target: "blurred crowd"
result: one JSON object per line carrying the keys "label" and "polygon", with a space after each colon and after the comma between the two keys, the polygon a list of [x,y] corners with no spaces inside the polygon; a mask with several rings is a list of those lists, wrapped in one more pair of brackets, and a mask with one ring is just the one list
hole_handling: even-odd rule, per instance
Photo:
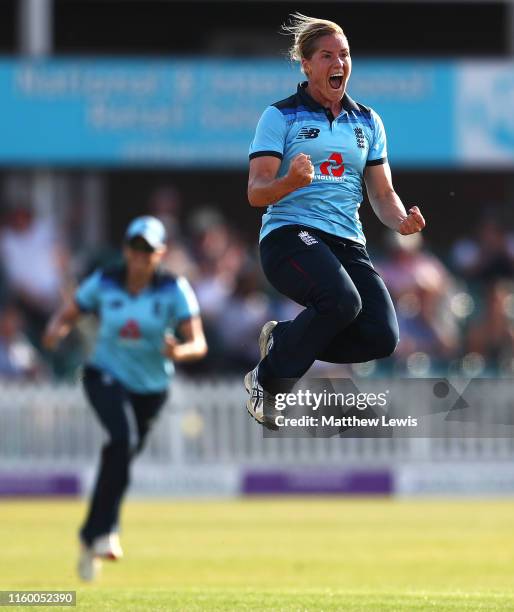
{"label": "blurred crowd", "polygon": [[[401,341],[394,356],[379,362],[341,366],[316,363],[315,375],[354,376],[514,376],[514,227],[506,223],[500,212],[485,207],[479,225],[466,236],[458,237],[447,252],[435,254],[424,240],[423,233],[405,237],[392,232],[385,233],[381,244],[367,244],[372,260],[384,279],[394,300],[399,321]],[[284,320],[295,317],[302,308],[274,291],[263,276],[259,263],[257,245],[235,227],[213,206],[197,207],[185,218],[180,199],[174,188],[159,188],[152,196],[144,212],[158,216],[166,226],[169,238],[169,249],[163,265],[172,273],[185,275],[195,288],[200,304],[210,350],[206,360],[182,369],[186,375],[236,376],[251,369],[258,360],[257,338],[263,323],[270,319]],[[50,314],[65,296],[71,294],[76,283],[98,265],[113,263],[120,255],[119,245],[112,244],[94,252],[77,252],[68,245],[75,243],[67,230],[50,217],[36,215],[30,205],[18,204],[3,208],[0,232],[0,378],[12,380],[70,380],[75,376],[90,349],[95,328],[94,318],[88,317],[54,354],[47,354],[41,346],[41,333]]]}

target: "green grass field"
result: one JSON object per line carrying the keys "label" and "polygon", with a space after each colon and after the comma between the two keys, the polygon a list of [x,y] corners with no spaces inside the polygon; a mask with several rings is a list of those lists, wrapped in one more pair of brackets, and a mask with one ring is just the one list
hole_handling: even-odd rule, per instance
{"label": "green grass field", "polygon": [[130,501],[125,508],[123,541],[126,557],[122,562],[105,564],[101,578],[95,584],[83,585],[75,577],[76,546],[75,532],[84,512],[84,503],[76,501],[4,501],[0,503],[0,589],[77,589],[77,607],[81,610],[228,610],[295,610],[412,610],[514,610],[514,501],[452,501],[322,498],[292,498],[196,502],[176,501]]}

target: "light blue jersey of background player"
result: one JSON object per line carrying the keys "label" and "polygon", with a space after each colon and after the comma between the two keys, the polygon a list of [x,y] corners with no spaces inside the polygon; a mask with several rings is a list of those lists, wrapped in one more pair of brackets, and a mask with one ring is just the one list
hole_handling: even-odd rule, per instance
{"label": "light blue jersey of background player", "polygon": [[88,363],[111,376],[129,390],[138,393],[148,393],[161,391],[167,388],[174,370],[173,364],[163,353],[165,333],[173,333],[180,322],[199,314],[198,302],[188,281],[182,277],[177,278],[165,273],[156,273],[150,286],[137,295],[132,295],[125,289],[125,270],[124,265],[106,270],[98,270],[82,282],[75,294],[75,300],[81,311],[97,313],[99,320],[99,328],[93,353]]}

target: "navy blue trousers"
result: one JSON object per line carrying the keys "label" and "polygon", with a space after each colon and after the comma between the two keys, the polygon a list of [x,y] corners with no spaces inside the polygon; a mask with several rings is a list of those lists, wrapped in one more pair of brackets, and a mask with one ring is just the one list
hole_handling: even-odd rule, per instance
{"label": "navy blue trousers", "polygon": [[337,363],[358,363],[386,357],[393,353],[399,340],[398,325],[392,301],[383,281],[371,263],[365,247],[353,241],[333,236],[305,226],[289,225],[273,231],[260,242],[261,263],[267,279],[277,291],[306,307],[294,320],[280,323],[273,334],[274,342],[272,349],[259,366],[259,379],[264,388],[269,388],[273,380],[292,378],[297,379],[304,375],[315,360]]}
{"label": "navy blue trousers", "polygon": [[[135,455],[142,450],[146,438],[152,424],[166,400],[167,392],[144,394],[138,394],[127,391],[122,385],[103,372],[91,367],[85,367],[83,382],[86,394],[101,424],[108,435],[108,440],[102,450],[99,470],[87,517],[80,531],[80,537],[85,544],[91,545],[94,539],[116,530],[118,526],[121,502],[129,484],[130,474],[130,464]],[[133,411],[130,418],[127,410]]]}

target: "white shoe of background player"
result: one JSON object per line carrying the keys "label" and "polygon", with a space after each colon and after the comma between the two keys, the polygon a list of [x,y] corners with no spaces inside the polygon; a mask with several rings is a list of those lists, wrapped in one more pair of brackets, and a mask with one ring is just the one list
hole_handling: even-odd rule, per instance
{"label": "white shoe of background player", "polygon": [[102,563],[101,559],[96,557],[92,548],[81,543],[81,546],[77,568],[78,574],[81,579],[88,582],[95,580],[98,576],[101,570]]}
{"label": "white shoe of background player", "polygon": [[114,532],[97,538],[93,541],[92,549],[95,556],[103,559],[112,560],[120,560],[123,556],[123,552],[118,533]]}

